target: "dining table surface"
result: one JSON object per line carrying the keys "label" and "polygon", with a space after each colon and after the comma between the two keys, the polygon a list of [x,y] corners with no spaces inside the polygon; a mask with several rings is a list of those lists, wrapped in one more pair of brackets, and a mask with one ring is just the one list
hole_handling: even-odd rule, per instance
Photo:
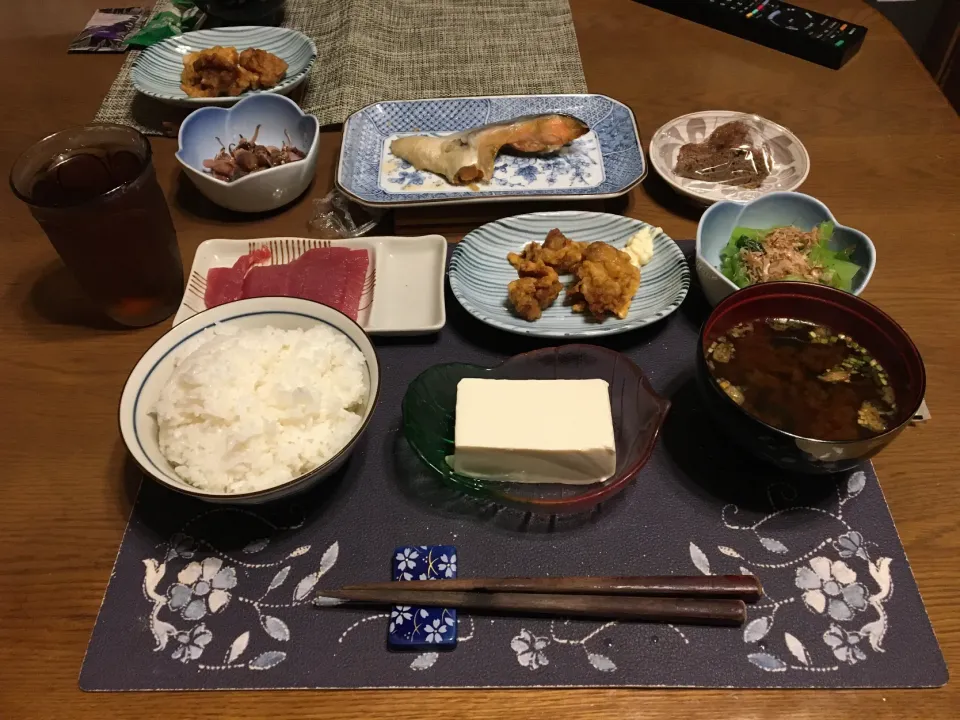
{"label": "dining table surface", "polygon": [[[169,328],[169,321],[141,330],[110,329],[78,291],[27,208],[8,191],[0,194],[0,673],[0,718],[117,718],[462,718],[542,717],[585,718],[921,718],[935,720],[960,717],[960,691],[955,681],[935,690],[810,690],[674,689],[379,690],[87,693],[78,689],[78,673],[141,477],[130,471],[117,426],[117,404],[126,376],[144,351]],[[588,90],[615,98],[632,107],[645,145],[658,127],[678,115],[705,109],[744,110],[772,119],[799,135],[811,157],[811,173],[801,189],[825,202],[842,222],[867,232],[877,246],[878,266],[864,297],[895,317],[914,339],[927,365],[930,421],[910,428],[874,463],[948,666],[960,667],[960,497],[957,484],[960,389],[960,120],[895,26],[861,0],[803,0],[803,5],[870,28],[860,53],[837,72],[657,11],[630,0],[570,0]],[[0,57],[7,96],[0,104],[0,152],[4,173],[31,142],[62,128],[91,121],[124,59],[118,54],[69,55],[65,48],[103,0],[36,0],[5,4],[0,17]],[[313,201],[330,190],[341,137],[339,127],[323,131],[315,183],[302,200],[280,212],[249,217],[220,210],[201,197],[177,167],[175,138],[152,138],[156,170],[169,202],[186,267],[204,239],[306,236]],[[617,210],[661,227],[674,239],[694,238],[700,209],[681,200],[652,172]],[[406,235],[440,232],[453,242],[478,222],[518,212],[507,203],[463,212],[456,208],[400,211],[386,221]]]}

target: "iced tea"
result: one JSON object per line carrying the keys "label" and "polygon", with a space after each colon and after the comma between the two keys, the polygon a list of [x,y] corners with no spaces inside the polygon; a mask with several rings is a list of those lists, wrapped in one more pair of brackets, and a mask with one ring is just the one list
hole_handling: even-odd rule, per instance
{"label": "iced tea", "polygon": [[156,179],[149,142],[140,132],[122,125],[98,124],[66,130],[43,139],[19,157],[10,175],[14,193],[29,205],[32,213],[81,287],[111,318],[124,325],[138,327],[156,323],[170,316],[179,304],[184,290],[182,264],[174,226],[162,191]]}

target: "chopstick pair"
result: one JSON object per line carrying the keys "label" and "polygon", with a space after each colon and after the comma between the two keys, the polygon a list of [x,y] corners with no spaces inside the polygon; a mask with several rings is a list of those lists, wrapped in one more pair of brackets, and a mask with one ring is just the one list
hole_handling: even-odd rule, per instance
{"label": "chopstick pair", "polygon": [[321,606],[355,603],[381,605],[411,605],[444,607],[501,614],[513,613],[558,616],[567,616],[669,623],[732,626],[742,625],[746,618],[746,603],[756,602],[763,594],[759,579],[749,575],[721,576],[590,577],[526,578],[465,578],[461,579],[375,583],[346,586],[338,590],[325,592],[314,603]]}

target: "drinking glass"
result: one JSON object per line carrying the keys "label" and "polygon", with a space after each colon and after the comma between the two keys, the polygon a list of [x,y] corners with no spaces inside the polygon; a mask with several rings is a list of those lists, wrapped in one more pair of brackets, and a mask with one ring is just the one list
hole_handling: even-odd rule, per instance
{"label": "drinking glass", "polygon": [[184,288],[183,269],[175,229],[162,191],[156,179],[150,144],[145,136],[133,128],[112,124],[93,124],[72,128],[50,135],[26,150],[15,162],[9,179],[14,193],[25,202],[69,270],[87,295],[111,318],[124,326],[139,327],[154,324],[170,316],[180,303]]}

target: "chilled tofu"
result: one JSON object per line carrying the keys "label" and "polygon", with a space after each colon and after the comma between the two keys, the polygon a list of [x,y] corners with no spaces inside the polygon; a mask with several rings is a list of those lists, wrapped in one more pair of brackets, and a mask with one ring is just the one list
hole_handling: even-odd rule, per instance
{"label": "chilled tofu", "polygon": [[458,382],[455,429],[455,453],[449,461],[455,471],[465,475],[508,482],[586,484],[602,482],[616,473],[616,453],[608,382],[601,380],[504,380],[467,378]]}

